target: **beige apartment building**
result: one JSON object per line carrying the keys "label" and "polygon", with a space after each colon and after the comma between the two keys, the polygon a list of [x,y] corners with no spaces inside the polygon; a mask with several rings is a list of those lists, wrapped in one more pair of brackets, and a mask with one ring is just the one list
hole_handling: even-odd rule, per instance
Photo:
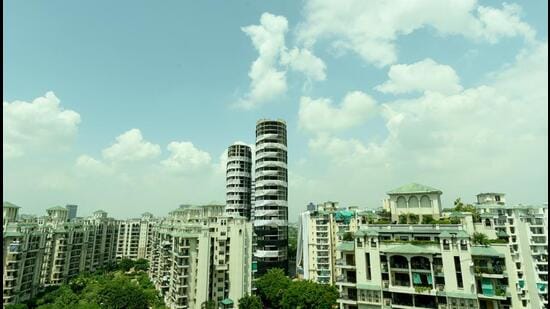
{"label": "beige apartment building", "polygon": [[89,218],[68,222],[68,210],[63,207],[52,207],[47,210],[48,216],[22,221],[18,221],[18,207],[5,201],[3,209],[16,209],[3,229],[3,304],[19,303],[30,299],[47,286],[62,284],[72,277],[83,271],[92,271],[113,262],[115,257],[116,233],[117,226],[113,218],[107,218],[105,212],[99,211]]}
{"label": "beige apartment building", "polygon": [[127,258],[132,260],[150,258],[150,253],[149,251],[153,227],[156,222],[151,213],[145,212],[141,218],[122,220],[118,221],[118,230],[117,241],[116,258],[119,259]]}
{"label": "beige apartment building", "polygon": [[[377,224],[369,211],[355,211],[363,216],[354,216],[348,230],[354,234],[351,238],[343,230],[338,233],[335,222],[336,215],[340,210],[336,207],[326,209],[321,205],[310,207],[300,216],[297,261],[297,271],[302,278],[336,285],[341,294],[338,303],[339,308],[490,308],[546,308],[548,303],[547,206],[507,205],[503,193],[480,193],[474,206],[480,214],[475,219],[472,213],[443,210],[441,199],[441,190],[415,183],[389,191],[382,207],[391,212],[391,223]],[[490,242],[487,246],[474,243],[474,233],[484,233]],[[407,222],[398,225],[405,217]],[[411,223],[411,213],[414,219]]]}
{"label": "beige apartment building", "polygon": [[206,206],[184,206],[170,213],[169,217],[161,221],[153,228],[152,239],[150,277],[164,297],[165,303],[171,308],[201,308],[202,304],[209,300],[214,300],[218,305],[223,304],[225,308],[235,308],[239,299],[245,295],[251,293],[252,247],[252,225],[245,217],[237,216],[233,217],[225,214],[224,206],[218,205]]}

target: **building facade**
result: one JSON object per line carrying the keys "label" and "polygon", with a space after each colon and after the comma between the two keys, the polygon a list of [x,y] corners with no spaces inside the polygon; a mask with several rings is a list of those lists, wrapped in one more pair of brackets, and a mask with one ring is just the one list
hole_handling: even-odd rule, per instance
{"label": "building facade", "polygon": [[[98,211],[90,218],[68,222],[68,209],[58,206],[47,209],[48,216],[33,219],[9,221],[3,231],[3,305],[23,302],[31,298],[48,286],[60,285],[83,271],[93,271],[114,262],[116,245],[116,232],[117,226],[115,220],[107,217],[105,212]],[[9,203],[4,203],[5,208],[14,209],[20,209]]]}
{"label": "building facade", "polygon": [[117,221],[119,225],[118,229],[117,242],[116,259],[130,259],[134,260],[139,259],[144,259],[149,257],[150,240],[153,228],[156,222],[151,213],[144,213],[141,218],[137,218]]}
{"label": "building facade", "polygon": [[236,214],[244,217],[248,220],[251,220],[252,186],[252,154],[251,149],[248,145],[240,144],[235,144],[228,147],[228,155],[226,167],[226,210],[228,214]]}
{"label": "building facade", "polygon": [[287,159],[287,141],[286,122],[279,120],[258,120],[256,128],[255,179],[254,202],[254,225],[255,241],[254,258],[257,262],[257,274],[261,275],[271,268],[280,268],[287,272],[288,268],[288,186]]}
{"label": "building facade", "polygon": [[252,247],[252,224],[243,217],[225,215],[223,206],[211,205],[209,206],[192,206],[181,208],[172,212],[169,217],[163,220],[154,228],[152,236],[152,248],[150,276],[156,287],[163,294],[166,305],[172,308],[199,308],[210,299],[218,304],[234,304],[243,296],[251,293]]}

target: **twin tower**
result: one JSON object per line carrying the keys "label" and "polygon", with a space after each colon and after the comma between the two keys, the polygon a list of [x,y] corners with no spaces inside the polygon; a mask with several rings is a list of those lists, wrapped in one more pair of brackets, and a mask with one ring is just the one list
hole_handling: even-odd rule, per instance
{"label": "twin tower", "polygon": [[252,173],[252,164],[253,158],[251,148],[244,144],[233,144],[228,149],[228,157],[226,169],[226,211],[233,214],[237,214],[253,221],[254,232],[256,236],[254,252],[254,257],[257,262],[257,274],[261,275],[271,268],[280,268],[288,272],[288,193],[287,150],[287,136],[286,123],[281,120],[268,120],[262,119],[257,122],[255,152],[254,173]]}

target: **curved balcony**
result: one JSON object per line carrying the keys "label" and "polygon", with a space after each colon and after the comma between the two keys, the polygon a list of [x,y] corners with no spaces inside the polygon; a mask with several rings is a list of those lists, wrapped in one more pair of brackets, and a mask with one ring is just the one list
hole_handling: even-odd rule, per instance
{"label": "curved balcony", "polygon": [[271,143],[263,143],[259,145],[256,146],[256,151],[259,150],[266,148],[274,148],[281,149],[286,151],[288,147],[281,143],[273,143],[269,142]]}
{"label": "curved balcony", "polygon": [[256,168],[260,168],[268,166],[284,168],[286,169],[287,167],[287,163],[280,161],[262,161],[264,162],[260,162],[256,163]]}

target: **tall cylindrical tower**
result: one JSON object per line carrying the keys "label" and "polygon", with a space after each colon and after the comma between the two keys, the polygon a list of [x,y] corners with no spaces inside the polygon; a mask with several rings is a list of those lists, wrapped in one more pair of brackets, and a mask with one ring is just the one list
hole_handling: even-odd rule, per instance
{"label": "tall cylindrical tower", "polygon": [[254,204],[254,231],[256,235],[256,249],[254,254],[258,267],[258,275],[263,275],[269,268],[281,268],[288,272],[288,196],[287,149],[287,141],[286,122],[279,120],[258,120],[256,129],[255,189]]}
{"label": "tall cylindrical tower", "polygon": [[235,214],[245,217],[249,220],[251,219],[251,188],[252,174],[251,176],[252,160],[251,149],[249,146],[242,144],[234,144],[228,147],[228,156],[226,168],[226,213]]}

